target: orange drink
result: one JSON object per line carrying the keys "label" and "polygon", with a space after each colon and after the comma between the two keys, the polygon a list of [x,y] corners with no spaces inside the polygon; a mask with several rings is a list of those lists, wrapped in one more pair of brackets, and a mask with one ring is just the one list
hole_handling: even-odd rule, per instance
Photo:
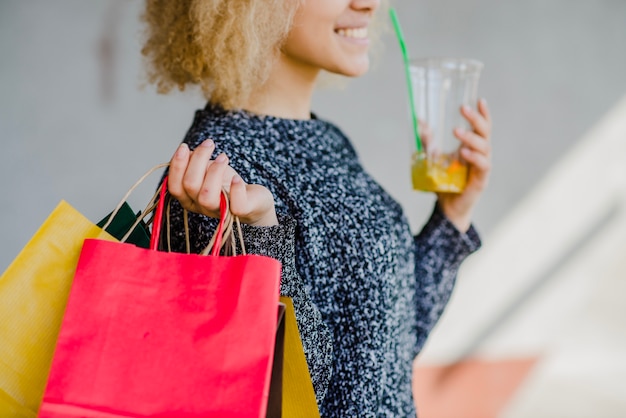
{"label": "orange drink", "polygon": [[418,190],[432,192],[439,192],[458,193],[462,192],[466,185],[468,170],[467,165],[459,160],[457,155],[453,154],[442,154],[435,156],[428,157],[425,153],[414,153],[411,169],[413,189]]}

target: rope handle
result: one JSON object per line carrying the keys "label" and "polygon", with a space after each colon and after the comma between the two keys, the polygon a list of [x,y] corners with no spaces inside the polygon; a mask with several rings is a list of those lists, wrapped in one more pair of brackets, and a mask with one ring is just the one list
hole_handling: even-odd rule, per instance
{"label": "rope handle", "polygon": [[247,254],[243,237],[242,229],[239,217],[233,215],[230,209],[230,200],[228,192],[223,188],[220,198],[220,221],[216,231],[206,247],[201,253],[201,255],[207,255],[212,248],[211,256],[217,256],[222,248],[227,247],[226,255],[235,255],[236,251],[235,240],[235,233],[233,224],[236,225],[237,234],[241,248],[242,256]]}
{"label": "rope handle", "polygon": [[150,249],[155,251],[158,250],[158,246],[161,232],[163,213],[166,197],[168,176],[165,177],[160,187],[158,204],[156,208],[152,230],[150,245]]}

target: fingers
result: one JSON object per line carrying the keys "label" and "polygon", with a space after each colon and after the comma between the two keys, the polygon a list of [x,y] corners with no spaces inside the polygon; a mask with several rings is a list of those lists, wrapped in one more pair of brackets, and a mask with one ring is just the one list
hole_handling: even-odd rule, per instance
{"label": "fingers", "polygon": [[483,173],[486,175],[490,171],[491,167],[491,162],[489,156],[474,150],[467,148],[463,147],[460,152],[463,158],[474,168],[473,172]]}
{"label": "fingers", "polygon": [[215,149],[215,145],[212,140],[208,139],[191,152],[186,144],[181,144],[174,155],[170,163],[168,186],[169,191],[181,204],[186,209],[208,215],[215,211],[219,211],[219,203],[223,180],[228,166],[228,158],[223,154],[211,161],[212,154]]}
{"label": "fingers", "polygon": [[[225,175],[228,168],[228,157],[222,153],[213,161],[208,161],[205,166],[205,173],[203,173],[203,181],[199,190],[189,188],[187,194],[191,194],[192,198],[196,194],[195,200],[200,207],[204,209],[203,212],[207,215],[206,211],[212,212],[219,211],[220,197]],[[195,181],[190,183],[195,185]]]}
{"label": "fingers", "polygon": [[243,179],[239,175],[235,175],[232,179],[230,187],[230,209],[233,214],[237,216],[244,216],[248,214],[250,210],[248,199],[247,186]]}
{"label": "fingers", "polygon": [[464,147],[477,152],[484,154],[489,155],[491,151],[491,146],[488,140],[481,136],[473,132],[467,131],[457,127],[454,131],[455,136],[460,140]]}
{"label": "fingers", "polygon": [[486,102],[484,99],[480,99],[477,106],[478,112],[474,111],[470,107],[465,105],[461,107],[461,113],[468,121],[476,133],[486,139],[489,139],[491,134],[491,116]]}
{"label": "fingers", "polygon": [[207,139],[198,146],[191,155],[182,183],[185,193],[195,201],[200,193],[204,182],[215,146],[212,140]]}
{"label": "fingers", "polygon": [[486,100],[482,97],[478,102],[478,109],[481,114],[489,124],[491,128],[491,125],[492,121],[491,116]]}
{"label": "fingers", "polygon": [[182,143],[178,148],[171,160],[170,163],[168,178],[168,190],[174,197],[178,199],[183,206],[187,208],[191,203],[191,199],[185,192],[183,186],[183,180],[189,161],[191,153],[186,143]]}
{"label": "fingers", "polygon": [[420,137],[422,143],[425,148],[429,148],[432,143],[433,132],[432,129],[426,121],[419,119],[418,122],[418,129]]}
{"label": "fingers", "polygon": [[461,156],[471,167],[471,175],[473,178],[472,184],[474,184],[477,189],[481,189],[485,187],[491,168],[491,143],[485,138],[476,133],[457,128],[454,132],[456,137],[463,143],[460,149]]}

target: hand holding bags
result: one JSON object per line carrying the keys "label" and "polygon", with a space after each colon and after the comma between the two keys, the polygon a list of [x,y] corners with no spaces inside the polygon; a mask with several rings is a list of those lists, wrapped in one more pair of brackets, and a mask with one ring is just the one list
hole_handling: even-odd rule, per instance
{"label": "hand holding bags", "polygon": [[276,328],[281,263],[271,258],[254,255],[224,257],[219,255],[220,243],[228,226],[226,199],[222,199],[222,215],[211,256],[160,252],[155,251],[165,197],[162,192],[154,224],[150,251],[127,244],[88,239],[83,246],[59,337],[39,417],[265,417]]}

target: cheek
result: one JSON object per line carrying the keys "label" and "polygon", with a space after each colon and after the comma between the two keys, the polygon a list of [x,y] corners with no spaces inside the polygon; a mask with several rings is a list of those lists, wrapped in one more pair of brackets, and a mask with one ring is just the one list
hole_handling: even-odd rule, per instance
{"label": "cheek", "polygon": [[311,63],[317,62],[318,63],[327,59],[332,55],[335,44],[334,36],[336,36],[333,30],[321,25],[314,26],[309,24],[308,26],[301,26],[293,29],[285,43],[283,51],[289,55]]}
{"label": "cheek", "polygon": [[[301,17],[296,21],[283,47],[283,53],[289,57],[301,63],[305,63],[309,66],[348,76],[360,76],[369,70],[369,60],[367,48],[362,49],[349,44],[334,31],[336,18],[318,14],[314,16],[311,12],[306,19]],[[314,0],[323,2],[328,0]]]}

